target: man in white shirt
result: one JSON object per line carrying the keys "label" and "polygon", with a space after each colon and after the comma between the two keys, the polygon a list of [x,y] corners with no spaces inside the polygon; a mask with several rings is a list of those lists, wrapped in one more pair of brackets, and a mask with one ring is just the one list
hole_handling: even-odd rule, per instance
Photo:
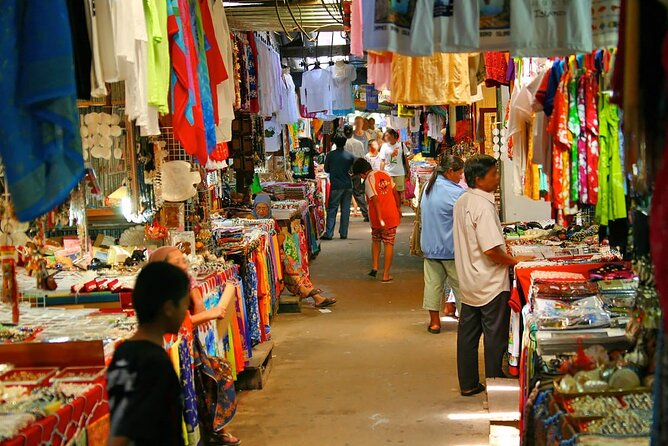
{"label": "man in white shirt", "polygon": [[[369,221],[368,208],[365,196],[365,188],[362,179],[359,175],[352,175],[353,187],[353,196],[358,208],[364,218],[365,223]],[[353,137],[355,133],[351,125],[344,125],[344,134],[347,139],[345,146],[346,151],[350,152],[356,159],[363,158],[366,154],[366,147],[364,147],[363,143]]]}
{"label": "man in white shirt", "polygon": [[502,362],[508,343],[510,310],[508,304],[510,293],[509,273],[508,268],[530,257],[513,257],[507,254],[503,232],[496,207],[494,193],[499,186],[500,178],[496,159],[487,155],[478,155],[467,160],[464,168],[466,181],[470,189],[461,196],[454,206],[454,231],[455,263],[460,287],[461,311],[458,328],[457,347],[457,362],[461,396],[471,396],[484,391],[486,387],[480,383],[478,368],[478,348],[480,337],[484,332],[485,374],[487,378],[503,377]]}

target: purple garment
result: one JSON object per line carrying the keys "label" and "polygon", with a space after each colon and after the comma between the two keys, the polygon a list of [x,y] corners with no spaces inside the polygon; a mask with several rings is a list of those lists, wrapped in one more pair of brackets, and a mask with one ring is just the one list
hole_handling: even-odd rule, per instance
{"label": "purple garment", "polygon": [[510,83],[510,82],[515,80],[516,78],[516,69],[514,59],[511,57],[508,62],[506,76],[506,83]]}

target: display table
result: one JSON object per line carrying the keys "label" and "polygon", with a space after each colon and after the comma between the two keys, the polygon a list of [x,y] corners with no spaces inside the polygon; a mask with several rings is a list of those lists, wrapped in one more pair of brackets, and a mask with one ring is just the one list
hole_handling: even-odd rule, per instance
{"label": "display table", "polygon": [[87,443],[82,443],[94,446],[101,446],[107,444],[109,433],[109,419],[107,415],[109,411],[105,387],[101,384],[97,384],[82,396],[75,399],[70,403],[63,406],[54,414],[41,419],[22,430],[18,436],[0,443],[0,446],[29,446],[48,445],[57,446],[64,445],[84,431],[86,431]]}

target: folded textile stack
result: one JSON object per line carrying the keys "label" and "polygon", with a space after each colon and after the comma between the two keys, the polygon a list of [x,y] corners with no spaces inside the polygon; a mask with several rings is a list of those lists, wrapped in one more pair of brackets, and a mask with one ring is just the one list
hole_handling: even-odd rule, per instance
{"label": "folded textile stack", "polygon": [[615,280],[606,280],[597,282],[600,295],[606,309],[614,316],[629,316],[635,306],[638,289],[638,280],[629,279],[617,279]]}

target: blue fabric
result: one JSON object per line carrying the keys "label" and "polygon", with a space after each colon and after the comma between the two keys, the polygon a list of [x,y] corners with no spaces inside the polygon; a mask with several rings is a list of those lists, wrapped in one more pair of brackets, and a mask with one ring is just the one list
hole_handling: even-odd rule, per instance
{"label": "blue fabric", "polygon": [[455,203],[464,192],[463,188],[439,174],[429,194],[425,192],[422,197],[420,205],[421,219],[421,237],[420,241],[424,257],[428,259],[449,260],[454,259],[453,222],[453,210]]}
{"label": "blue fabric", "polygon": [[554,61],[554,63],[550,71],[549,76],[544,107],[544,111],[547,116],[551,116],[554,108],[554,101],[556,94],[557,88],[563,74],[564,70],[564,62],[560,60]]}
{"label": "blue fabric", "polygon": [[65,0],[39,1],[35,0],[5,0],[0,15],[0,120],[0,155],[4,164],[16,214],[21,221],[29,221],[53,209],[64,201],[83,176],[84,167],[79,127],[79,115],[76,103],[76,86],[73,51],[68,13]]}
{"label": "blue fabric", "polygon": [[326,226],[326,231],[325,236],[332,238],[334,233],[336,222],[336,218],[339,207],[341,208],[341,215],[339,232],[342,237],[347,237],[349,225],[350,209],[353,195],[352,188],[347,189],[332,189],[330,192],[329,202],[327,207]]}
{"label": "blue fabric", "polygon": [[197,67],[197,72],[199,87],[199,91],[202,109],[206,137],[207,153],[211,154],[216,146],[216,134],[213,101],[206,55],[206,39],[204,33],[201,17],[200,7],[198,1],[191,1],[190,6],[192,29],[192,33],[195,40],[195,46],[197,53],[198,62]]}
{"label": "blue fabric", "polygon": [[178,350],[180,371],[181,383],[183,389],[184,401],[184,411],[183,415],[186,426],[186,432],[190,442],[189,444],[199,444],[199,431],[198,427],[199,423],[197,408],[197,400],[194,381],[193,367],[191,361],[193,357],[188,340],[184,338],[179,345]]}
{"label": "blue fabric", "polygon": [[248,322],[250,334],[251,344],[253,347],[261,342],[261,321],[259,311],[259,302],[257,290],[258,288],[258,278],[256,268],[254,263],[248,260],[246,267],[246,274],[244,280],[245,284],[244,288],[245,296],[245,302],[248,314]]}
{"label": "blue fabric", "polygon": [[349,173],[355,159],[354,155],[343,148],[338,148],[332,151],[326,156],[325,163],[325,170],[330,176],[331,191],[347,189],[352,189],[352,180]]}

